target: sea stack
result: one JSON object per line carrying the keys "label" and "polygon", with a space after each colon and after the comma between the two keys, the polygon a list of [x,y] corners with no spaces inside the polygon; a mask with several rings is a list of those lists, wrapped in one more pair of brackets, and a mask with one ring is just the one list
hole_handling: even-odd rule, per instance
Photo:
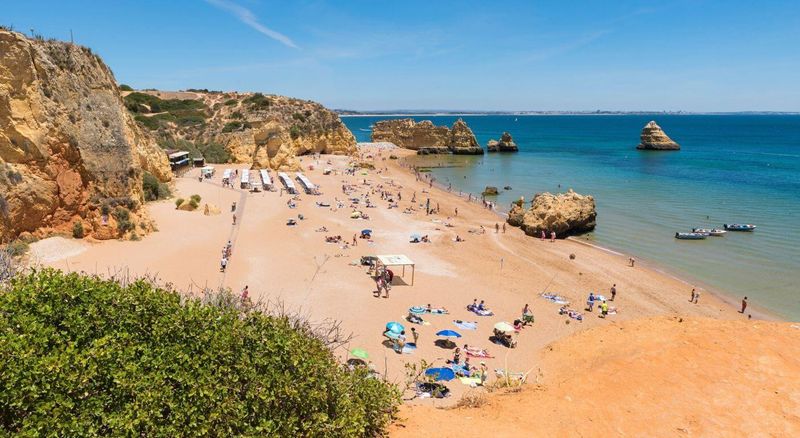
{"label": "sea stack", "polygon": [[487,144],[487,150],[490,152],[518,152],[518,147],[514,141],[510,133],[504,132],[501,137],[499,141],[492,139]]}
{"label": "sea stack", "polygon": [[525,210],[523,198],[513,203],[507,221],[510,225],[520,227],[528,236],[540,236],[543,231],[547,234],[554,231],[558,239],[580,234],[594,230],[596,223],[596,210],[594,198],[588,195],[581,195],[570,190],[566,193],[557,194],[545,193],[537,194],[532,201],[530,209]]}
{"label": "sea stack", "polygon": [[643,129],[640,137],[641,141],[637,148],[640,150],[680,150],[679,144],[675,142],[668,136],[665,133],[655,121],[649,121]]}
{"label": "sea stack", "polygon": [[449,149],[453,154],[474,155],[481,155],[485,152],[479,145],[473,132],[462,119],[459,118],[453,125],[450,130],[450,138]]}

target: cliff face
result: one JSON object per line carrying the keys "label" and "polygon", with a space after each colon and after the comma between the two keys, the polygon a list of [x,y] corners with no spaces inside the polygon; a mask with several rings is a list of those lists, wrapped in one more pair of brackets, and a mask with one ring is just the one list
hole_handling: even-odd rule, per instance
{"label": "cliff face", "polygon": [[[167,159],[152,137],[140,130],[125,108],[112,73],[99,57],[86,48],[61,42],[29,39],[20,33],[0,30],[0,241],[9,241],[24,232],[43,235],[50,231],[63,231],[71,229],[73,221],[81,220],[87,233],[102,237],[115,237],[120,233],[107,229],[114,226],[114,220],[102,217],[100,206],[125,205],[134,210],[132,221],[139,219],[135,212],[143,202],[142,187],[143,169],[165,182],[171,175]],[[139,222],[144,232],[147,228],[144,220]]]}
{"label": "cliff face", "polygon": [[[283,96],[254,93],[191,91],[174,93],[168,92],[143,92],[126,96],[129,108],[138,113],[137,118],[154,131],[159,131],[161,135],[202,144],[219,144],[228,152],[233,163],[252,163],[254,168],[268,168],[286,170],[299,170],[298,156],[315,153],[351,155],[356,151],[356,139],[336,114],[317,103]],[[164,117],[163,108],[152,110],[153,104],[170,108],[179,107]],[[141,106],[135,102],[145,102]]]}
{"label": "cliff face", "polygon": [[412,119],[394,119],[378,121],[374,125],[371,140],[377,142],[391,142],[403,148],[414,150],[421,154],[451,153],[458,154],[483,154],[483,150],[479,145],[472,131],[462,119],[458,119],[451,128],[444,126],[437,126],[428,120],[416,122]]}
{"label": "cliff face", "polygon": [[640,139],[641,141],[637,148],[641,150],[679,150],[680,146],[669,137],[655,121],[651,121],[643,128]]}

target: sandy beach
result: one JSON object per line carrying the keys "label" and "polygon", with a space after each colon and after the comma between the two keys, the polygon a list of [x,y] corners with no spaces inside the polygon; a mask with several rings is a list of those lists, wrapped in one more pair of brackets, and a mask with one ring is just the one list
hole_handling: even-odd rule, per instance
{"label": "sandy beach", "polygon": [[[376,169],[343,175],[351,159],[340,156],[303,157],[304,173],[321,188],[322,196],[300,195],[295,209],[288,208],[289,194],[278,192],[251,193],[239,189],[223,188],[220,182],[223,168],[236,166],[219,166],[212,181],[198,182],[196,169],[177,180],[175,196],[201,195],[201,209],[191,212],[176,210],[171,200],[148,205],[159,231],[137,242],[115,241],[87,244],[85,250],[40,255],[43,264],[71,271],[83,271],[107,276],[123,274],[152,276],[190,294],[199,294],[202,288],[224,286],[238,292],[247,285],[253,300],[282,301],[287,308],[305,313],[315,320],[336,319],[354,336],[349,348],[366,348],[376,369],[397,383],[403,382],[405,364],[423,360],[440,365],[454,353],[434,345],[437,330],[455,329],[463,336],[458,343],[487,349],[495,358],[485,360],[489,369],[504,368],[518,372],[536,369],[543,346],[587,329],[657,315],[696,316],[721,319],[746,319],[714,295],[703,292],[697,305],[689,302],[691,288],[685,282],[640,265],[629,267],[627,257],[569,240],[545,241],[528,237],[513,227],[495,234],[496,214],[417,179],[385,151],[362,149],[361,154],[374,162]],[[362,255],[405,254],[417,264],[413,287],[409,272],[401,279],[399,269],[389,298],[375,298],[375,282],[357,262]],[[494,323],[518,319],[526,302],[534,311],[535,323],[518,333],[518,348],[511,349],[489,342]],[[399,321],[409,328],[415,326],[421,338],[414,354],[397,354],[383,343],[382,331],[388,321]],[[619,312],[604,319],[583,310],[589,290],[606,296],[614,283],[619,293],[612,304]],[[369,195],[376,208],[360,207],[371,219],[351,219],[348,206],[336,210],[336,200],[346,200],[342,185],[355,186],[353,197]],[[425,325],[411,325],[404,320],[410,306],[447,307],[450,315],[425,315]],[[559,305],[539,297],[544,291],[568,298],[572,308],[584,314],[581,322],[559,314]],[[465,309],[474,299],[485,300],[495,316],[481,317]],[[233,244],[233,253],[226,273],[219,272],[220,251],[229,239]],[[378,192],[380,188],[402,195],[398,208],[388,209]],[[477,321],[477,330],[459,330],[453,320]],[[354,248],[351,239],[363,229],[373,229],[372,240],[358,239]],[[467,387],[455,381],[450,385],[455,395],[443,403],[456,400]],[[201,210],[207,202],[220,208],[223,214],[207,216]],[[325,243],[325,236],[341,235],[350,246]],[[409,243],[410,234],[430,235],[431,243]],[[424,205],[428,197],[440,213],[426,216]],[[237,224],[232,225],[231,203],[237,202]],[[303,215],[297,226],[287,227],[286,220]],[[330,209],[316,206],[317,201],[331,203]],[[336,172],[323,176],[324,167],[333,168]],[[402,213],[408,206],[417,209],[413,214]],[[402,156],[410,152],[394,150],[392,154]],[[476,233],[483,225],[486,234]],[[325,226],[329,232],[314,231]],[[454,242],[457,235],[465,241]]]}

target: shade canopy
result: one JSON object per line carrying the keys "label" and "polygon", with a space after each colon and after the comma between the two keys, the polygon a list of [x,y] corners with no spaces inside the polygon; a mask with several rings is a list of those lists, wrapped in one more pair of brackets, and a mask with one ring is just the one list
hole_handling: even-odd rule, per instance
{"label": "shade canopy", "polygon": [[500,322],[496,324],[495,324],[494,328],[499,331],[504,332],[512,332],[515,330],[513,326],[506,322]]}
{"label": "shade canopy", "polygon": [[452,369],[448,368],[430,368],[425,371],[425,375],[433,377],[435,381],[447,381],[451,380],[455,378],[455,373]]}
{"label": "shade canopy", "polygon": [[436,333],[436,336],[450,338],[460,338],[461,336],[459,333],[453,330],[443,330]]}
{"label": "shade canopy", "polygon": [[395,321],[387,323],[386,328],[387,330],[392,332],[399,333],[403,331],[405,327],[401,324]]}

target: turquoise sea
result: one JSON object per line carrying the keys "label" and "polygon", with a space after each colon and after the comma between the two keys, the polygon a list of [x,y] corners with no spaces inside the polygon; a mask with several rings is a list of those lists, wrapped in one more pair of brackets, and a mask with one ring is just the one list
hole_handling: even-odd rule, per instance
{"label": "turquoise sea", "polygon": [[[482,145],[508,130],[520,148],[517,154],[487,154],[481,157],[454,156],[420,157],[424,163],[445,166],[432,169],[439,182],[467,192],[480,193],[486,185],[513,187],[497,196],[498,205],[506,209],[510,202],[522,196],[529,200],[535,192],[573,190],[595,196],[598,212],[597,229],[587,237],[599,245],[651,261],[678,275],[708,285],[738,300],[746,294],[751,302],[792,320],[800,320],[800,115],[665,115],[463,116]],[[653,118],[683,148],[677,152],[636,151],[641,128]],[[755,223],[758,227],[754,233],[729,233],[724,237],[711,237],[703,241],[679,241],[673,238],[676,231],[689,231],[693,227],[721,227],[723,223]],[[342,117],[359,141],[369,141],[370,127],[377,120],[397,117]],[[432,120],[437,125],[452,125],[456,116],[413,117]]]}

